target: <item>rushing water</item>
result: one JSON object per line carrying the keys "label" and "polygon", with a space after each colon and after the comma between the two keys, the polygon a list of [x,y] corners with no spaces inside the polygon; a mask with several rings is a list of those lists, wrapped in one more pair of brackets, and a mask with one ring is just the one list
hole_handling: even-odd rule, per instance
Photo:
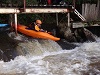
{"label": "rushing water", "polygon": [[[100,40],[98,37],[96,42],[92,42],[78,43],[74,43],[78,45],[79,46],[73,49],[69,50],[64,49],[64,50],[55,42],[50,40],[32,39],[31,40],[24,37],[24,39],[27,41],[23,43],[24,42],[19,43],[16,47],[17,50],[22,54],[14,58],[14,60],[10,60],[9,62],[5,62],[1,60],[0,63],[0,75],[100,75]],[[18,39],[22,40],[23,39],[19,37],[15,38]],[[0,44],[1,47],[3,45],[1,44]],[[1,39],[0,42],[2,41]],[[11,34],[10,35],[11,37]]]}

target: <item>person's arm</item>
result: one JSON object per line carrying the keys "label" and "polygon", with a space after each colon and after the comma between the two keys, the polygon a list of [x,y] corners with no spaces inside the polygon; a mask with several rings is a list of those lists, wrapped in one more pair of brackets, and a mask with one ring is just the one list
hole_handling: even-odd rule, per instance
{"label": "person's arm", "polygon": [[33,21],[29,26],[29,28],[32,28],[32,26],[34,23]]}

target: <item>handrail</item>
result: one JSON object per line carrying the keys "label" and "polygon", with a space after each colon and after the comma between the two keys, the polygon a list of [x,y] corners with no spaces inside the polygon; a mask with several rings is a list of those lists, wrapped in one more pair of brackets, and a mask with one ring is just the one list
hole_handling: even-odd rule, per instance
{"label": "handrail", "polygon": [[74,12],[82,21],[86,21],[86,20],[75,8]]}

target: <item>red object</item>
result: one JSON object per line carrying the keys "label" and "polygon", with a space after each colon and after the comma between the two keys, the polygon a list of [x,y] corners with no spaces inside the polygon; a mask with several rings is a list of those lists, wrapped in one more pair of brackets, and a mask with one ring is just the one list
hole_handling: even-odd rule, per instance
{"label": "red object", "polygon": [[47,0],[49,6],[50,4],[51,6],[51,0]]}

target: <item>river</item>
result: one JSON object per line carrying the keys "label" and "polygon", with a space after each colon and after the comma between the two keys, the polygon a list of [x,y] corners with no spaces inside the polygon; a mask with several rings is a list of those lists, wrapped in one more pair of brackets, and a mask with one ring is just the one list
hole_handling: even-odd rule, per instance
{"label": "river", "polygon": [[[13,43],[10,42],[12,41],[3,41],[6,40],[9,35],[10,36],[12,35],[7,33],[7,35],[5,38],[4,36],[6,35],[1,35],[0,33],[0,37],[3,37],[2,40],[0,40],[0,48],[2,51],[6,49],[10,49],[11,52],[18,56],[12,58],[12,60],[7,61],[9,62],[0,61],[0,75],[100,75],[100,38],[98,37],[95,42],[91,42],[77,43],[71,43],[76,45],[78,46],[72,49],[62,49],[60,45],[56,42],[49,40],[35,39],[31,39],[33,38],[27,39],[24,35],[24,40],[27,41],[23,43],[23,42],[18,43],[17,46]],[[15,46],[20,55],[18,55],[14,49]],[[22,40],[22,38],[18,37],[19,38],[15,38],[15,39],[19,40],[18,39]],[[23,37],[22,35],[21,37]],[[9,40],[11,40],[10,38]],[[65,46],[67,46],[66,44]],[[9,47],[6,47],[7,46]]]}

